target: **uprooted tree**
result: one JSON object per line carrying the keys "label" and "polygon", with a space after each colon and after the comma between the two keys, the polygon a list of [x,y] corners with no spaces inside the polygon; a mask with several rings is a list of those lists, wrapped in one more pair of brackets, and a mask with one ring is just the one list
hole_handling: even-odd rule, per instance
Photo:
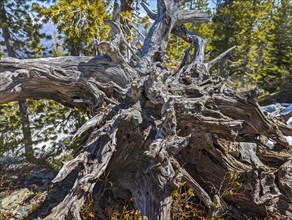
{"label": "uprooted tree", "polygon": [[[208,62],[204,53],[206,40],[188,31],[184,23],[207,21],[211,18],[207,13],[180,9],[186,1],[166,0],[159,0],[157,14],[153,13],[144,5],[145,9],[154,22],[141,48],[136,52],[125,40],[124,33],[118,20],[107,21],[111,28],[111,42],[100,42],[99,47],[106,55],[94,57],[72,57],[46,58],[22,60],[10,58],[0,60],[1,71],[0,80],[0,104],[27,98],[52,99],[67,106],[79,108],[90,112],[93,117],[80,128],[75,137],[81,136],[85,131],[89,134],[85,144],[79,150],[75,158],[65,164],[53,181],[54,183],[62,181],[74,170],[78,170],[79,174],[69,194],[54,208],[46,219],[81,219],[79,212],[85,201],[87,195],[92,192],[97,181],[103,173],[108,172],[112,182],[122,190],[128,190],[135,198],[134,207],[150,219],[169,219],[172,200],[171,192],[183,182],[193,189],[198,198],[209,208],[209,217],[215,217],[227,212],[238,219],[248,216],[276,216],[287,217],[292,214],[291,149],[284,136],[292,136],[292,129],[279,122],[269,121],[259,108],[256,99],[258,95],[258,90],[244,93],[236,93],[226,85],[223,79],[209,74],[210,68],[233,48],[214,59]],[[186,51],[179,67],[173,72],[166,67],[164,56],[171,33],[180,37],[191,44]],[[226,173],[236,173],[244,190],[222,197],[217,194]],[[270,149],[261,141],[265,137],[275,141],[274,149]],[[129,58],[123,53],[129,49],[133,55]]]}

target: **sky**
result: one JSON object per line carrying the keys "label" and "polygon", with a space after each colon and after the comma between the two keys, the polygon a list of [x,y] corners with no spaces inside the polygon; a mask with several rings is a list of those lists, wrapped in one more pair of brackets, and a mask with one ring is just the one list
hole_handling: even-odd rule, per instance
{"label": "sky", "polygon": [[[157,0],[148,0],[149,6],[149,7],[151,10],[155,10],[156,8]],[[212,10],[215,6],[214,0],[210,0],[207,2],[209,2],[209,6]],[[144,10],[143,9],[142,15],[146,14]]]}
{"label": "sky", "polygon": [[[148,1],[150,4],[150,8],[155,8],[156,6],[156,2],[158,1],[154,0],[148,0]],[[215,6],[214,1],[215,0],[209,0],[208,3],[209,1],[209,5],[211,8]]]}

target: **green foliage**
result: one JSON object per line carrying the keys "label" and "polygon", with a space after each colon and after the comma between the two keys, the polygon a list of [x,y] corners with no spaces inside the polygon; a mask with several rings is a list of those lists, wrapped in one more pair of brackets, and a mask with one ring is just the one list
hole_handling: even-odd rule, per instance
{"label": "green foliage", "polygon": [[271,89],[276,86],[274,82],[281,78],[282,78],[283,68],[276,61],[275,51],[279,51],[275,43],[277,42],[281,42],[285,39],[279,39],[279,36],[276,31],[279,27],[276,22],[277,20],[279,7],[275,5],[275,1],[271,0],[256,0],[236,1],[226,0],[218,3],[214,20],[214,39],[212,43],[213,47],[217,50],[215,54],[217,55],[222,52],[235,45],[237,46],[236,50],[232,53],[232,56],[226,57],[233,62],[222,61],[219,65],[221,68],[218,74],[222,74],[223,71],[227,71],[231,75],[233,74],[238,75],[242,82],[261,86],[266,89]]}
{"label": "green foliage", "polygon": [[[42,29],[43,25],[43,21],[32,8],[32,2],[29,0],[25,1],[21,0],[17,0],[9,1],[0,1],[1,9],[0,15],[1,23],[1,34],[2,36],[1,45],[5,46],[6,55],[18,58],[32,58],[45,56],[47,51],[41,42],[41,39],[46,40],[51,39],[51,36],[47,35]],[[20,146],[24,146],[26,158],[33,158],[32,140],[31,133],[31,125],[29,119],[29,115],[26,110],[27,106],[27,102],[19,102],[19,107],[21,112],[15,109],[16,105],[6,106],[7,112],[4,113],[5,117],[10,119],[12,127],[1,127],[1,141],[5,147],[3,147],[1,153],[2,153],[9,149],[13,151],[15,149],[21,149]],[[10,133],[6,131],[12,129]],[[8,111],[11,109],[15,111]]]}
{"label": "green foliage", "polygon": [[52,168],[56,170],[60,170],[64,164],[64,163],[73,159],[73,155],[69,154],[67,155],[65,155],[60,158],[55,158],[54,156],[56,155],[52,155],[52,156],[48,163]]}
{"label": "green foliage", "polygon": [[281,0],[277,6],[276,7],[277,11],[276,9],[274,17],[275,27],[275,39],[274,44],[276,49],[274,52],[277,63],[284,66],[291,71],[292,55],[292,2],[289,0]]}
{"label": "green foliage", "polygon": [[[43,22],[37,13],[35,5],[30,1],[14,0],[16,1],[7,1],[1,2],[2,6],[0,19],[5,22],[1,22],[1,34],[4,40],[1,42],[9,56],[25,58],[26,57],[35,57],[44,56],[45,49],[39,40],[51,38],[41,30]],[[67,108],[53,101],[47,100],[38,101],[36,100],[27,100],[28,108],[27,113],[29,120],[27,127],[32,135],[32,139],[29,143],[40,148],[40,144],[43,144],[43,149],[37,149],[40,151],[45,151],[47,146],[54,141],[59,142],[60,135],[68,136],[75,132],[85,121],[85,116],[75,109]],[[22,155],[21,148],[25,142],[24,137],[21,120],[23,120],[17,103],[11,103],[0,106],[0,112],[1,116],[0,123],[0,141],[1,147],[0,152],[0,156],[9,151],[18,154],[17,149]],[[55,38],[56,43],[53,48],[53,55],[58,56],[64,54],[59,42],[57,32]],[[57,145],[65,146],[72,149],[78,141],[72,145],[67,139]],[[44,153],[35,151],[34,153]]]}
{"label": "green foliage", "polygon": [[[230,0],[218,0],[214,15],[213,21],[209,23],[189,24],[186,25],[188,29],[208,40],[205,53],[211,52],[210,60],[236,44],[237,48],[229,55],[217,65],[217,69],[213,68],[212,73],[224,76],[228,75],[236,76],[239,87],[252,87],[259,86],[270,92],[273,92],[280,89],[280,86],[284,84],[287,75],[291,74],[292,58],[292,3],[288,0],[248,0],[244,1]],[[173,35],[168,46],[168,58],[171,64],[170,67],[177,67],[179,64],[185,50],[190,45],[178,37]],[[194,0],[186,4],[185,8],[211,12],[207,1],[201,0]]]}
{"label": "green foliage", "polygon": [[275,6],[273,19],[275,26],[274,32],[275,36],[273,43],[274,50],[272,52],[272,60],[274,64],[275,62],[275,67],[271,69],[267,69],[270,75],[274,77],[269,81],[266,88],[273,91],[276,90],[280,90],[279,85],[282,85],[286,83],[286,77],[292,74],[292,2],[288,0],[282,0],[280,1],[275,1]]}
{"label": "green foliage", "polygon": [[[85,123],[86,119],[85,115],[76,109],[67,108],[62,105],[51,100],[28,100],[28,112],[30,120],[30,128],[33,135],[33,145],[36,146],[43,144],[43,149],[39,149],[34,153],[43,153],[42,151],[46,150],[47,145],[55,141],[59,145],[66,147],[66,149],[75,149],[78,144],[80,143],[81,139],[78,139],[75,143],[71,144],[71,140],[65,139],[60,142],[60,135],[67,137],[74,134],[81,125]],[[5,152],[10,151],[14,151],[18,149],[22,146],[22,133],[20,119],[21,119],[17,103],[13,102],[14,103],[5,104],[0,106],[0,146],[1,144],[0,153],[0,157]]]}
{"label": "green foliage", "polygon": [[64,49],[62,45],[62,42],[57,31],[55,31],[54,34],[54,39],[55,41],[53,45],[52,46],[52,50],[51,52],[54,58],[55,57],[64,56],[65,54],[65,53]]}
{"label": "green foliage", "polygon": [[47,20],[51,19],[57,27],[60,35],[59,35],[63,40],[64,47],[68,52],[69,55],[95,55],[99,53],[97,46],[97,43],[103,40],[109,40],[109,32],[110,30],[108,26],[104,24],[104,20],[110,19],[105,2],[101,0],[89,0],[85,2],[84,0],[59,0],[50,7],[46,8],[42,8],[38,3],[33,4],[33,8],[41,14],[45,16]]}
{"label": "green foliage", "polygon": [[192,1],[188,1],[190,2],[185,5],[190,8],[190,9],[204,11],[210,11],[209,5],[209,1],[207,0],[190,0]]}
{"label": "green foliage", "polygon": [[22,132],[20,128],[20,119],[19,121],[20,116],[19,109],[17,103],[10,103],[8,104],[4,104],[0,106],[0,116],[1,114],[0,121],[0,146],[1,144],[0,152],[0,156],[4,155],[3,154],[3,153],[16,148],[14,147],[21,143],[19,143],[22,137]]}
{"label": "green foliage", "polygon": [[[41,43],[41,39],[51,39],[51,37],[42,31],[43,21],[39,17],[33,10],[31,6],[31,1],[27,0],[26,1],[20,0],[5,0],[1,2],[1,17],[2,21],[1,26],[1,34],[3,37],[3,32],[5,28],[8,30],[10,35],[9,38],[10,43],[13,48],[16,57],[26,58],[33,57],[41,57],[45,55],[46,49]],[[0,45],[7,47],[7,42],[4,41],[4,38],[0,38]],[[6,47],[4,52],[7,52]]]}

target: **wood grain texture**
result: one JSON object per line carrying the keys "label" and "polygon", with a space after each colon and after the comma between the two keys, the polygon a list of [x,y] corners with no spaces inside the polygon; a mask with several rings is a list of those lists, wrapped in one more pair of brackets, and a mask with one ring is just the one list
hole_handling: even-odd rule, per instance
{"label": "wood grain texture", "polygon": [[[55,178],[54,183],[61,181],[74,170],[78,170],[79,174],[71,191],[51,212],[45,219],[82,219],[79,212],[85,201],[87,195],[92,192],[98,179],[102,174],[107,173],[109,178],[120,191],[126,190],[135,198],[134,205],[144,215],[151,219],[159,219],[163,220],[171,218],[172,191],[184,181],[192,189],[209,210],[209,218],[232,217],[239,220],[251,217],[264,218],[268,216],[274,218],[288,219],[291,212],[291,181],[289,181],[292,149],[288,144],[283,135],[291,135],[291,128],[267,119],[260,109],[256,101],[257,91],[238,93],[229,88],[221,77],[211,76],[209,70],[217,61],[230,52],[233,48],[211,61],[207,61],[204,49],[207,41],[188,31],[182,23],[192,21],[209,20],[209,15],[197,12],[182,11],[180,2],[172,0],[158,0],[158,14],[147,11],[155,20],[140,51],[128,59],[119,48],[125,44],[118,23],[112,23],[115,35],[111,41],[100,45],[106,54],[98,57],[68,57],[21,60],[7,58],[0,60],[0,103],[5,103],[26,98],[49,98],[68,106],[89,110],[94,117],[80,128],[75,137],[89,130],[90,135],[73,160],[66,163]],[[181,65],[173,72],[165,67],[163,58],[171,31],[191,43],[182,60]],[[230,181],[226,181],[231,174],[236,176],[236,182],[242,187],[234,193],[230,188]],[[274,149],[268,149],[261,137],[269,138],[275,142]]]}

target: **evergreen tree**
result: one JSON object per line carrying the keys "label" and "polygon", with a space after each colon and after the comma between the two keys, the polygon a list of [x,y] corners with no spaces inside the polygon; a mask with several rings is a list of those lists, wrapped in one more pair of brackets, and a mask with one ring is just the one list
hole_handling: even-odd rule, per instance
{"label": "evergreen tree", "polygon": [[51,39],[51,37],[42,31],[42,21],[32,9],[31,6],[31,1],[27,0],[26,1],[20,0],[5,0],[0,3],[1,10],[0,14],[1,30],[1,34],[3,38],[0,42],[2,46],[6,46],[4,51],[8,54],[8,56],[21,58],[38,57],[44,56],[46,49],[41,42],[41,39]]}
{"label": "evergreen tree", "polygon": [[52,49],[51,54],[52,52],[53,57],[57,57],[62,56],[66,54],[62,45],[63,41],[62,43],[61,37],[60,37],[58,32],[56,31],[54,31],[54,43],[52,45]]}
{"label": "evergreen tree", "polygon": [[[16,58],[39,57],[44,55],[45,49],[40,41],[43,38],[50,39],[50,37],[41,31],[42,25],[37,17],[32,13],[30,1],[17,0],[11,1],[6,0],[0,2],[0,20],[1,28],[0,30],[2,38],[0,41],[1,45],[4,46],[4,51],[6,55]],[[27,104],[25,100],[21,100],[18,102],[19,106],[19,117],[15,117],[18,113],[14,111],[8,113],[11,117],[13,125],[18,123],[14,121],[19,119],[19,124],[22,128],[23,142],[25,149],[26,158],[31,160],[33,157],[32,138],[28,113],[27,108]],[[8,108],[15,109],[13,105],[9,104]],[[20,134],[16,131],[14,138],[15,138]],[[5,125],[2,129],[8,128]],[[1,139],[4,139],[3,133]]]}
{"label": "evergreen tree", "polygon": [[232,62],[229,66],[230,74],[238,74],[242,80],[246,82],[254,82],[260,83],[270,78],[269,70],[276,68],[276,67],[272,61],[273,42],[275,37],[273,31],[275,27],[272,20],[273,10],[273,0],[249,0],[243,1],[228,0],[224,1],[218,1],[216,13],[214,20],[215,24],[213,47],[218,48],[218,53],[219,53],[235,45],[238,47],[231,58]]}
{"label": "evergreen tree", "polygon": [[[274,31],[275,35],[275,39],[273,43],[275,49],[273,52],[273,60],[278,67],[277,71],[274,70],[275,74],[275,78],[278,84],[285,84],[285,81],[284,81],[289,74],[289,72],[291,76],[292,68],[292,0],[281,0],[279,1],[275,1],[274,5],[275,9],[274,18],[275,27]],[[280,73],[282,77],[278,77]]]}
{"label": "evergreen tree", "polygon": [[99,53],[97,46],[98,42],[102,40],[109,39],[109,27],[104,24],[104,20],[109,19],[109,16],[105,2],[101,0],[89,0],[85,2],[84,0],[58,0],[53,4],[49,7],[45,8],[36,3],[32,7],[47,18],[47,20],[51,19],[57,27],[58,31],[63,39],[64,49],[67,50],[68,54],[76,56],[83,55],[95,55]]}

